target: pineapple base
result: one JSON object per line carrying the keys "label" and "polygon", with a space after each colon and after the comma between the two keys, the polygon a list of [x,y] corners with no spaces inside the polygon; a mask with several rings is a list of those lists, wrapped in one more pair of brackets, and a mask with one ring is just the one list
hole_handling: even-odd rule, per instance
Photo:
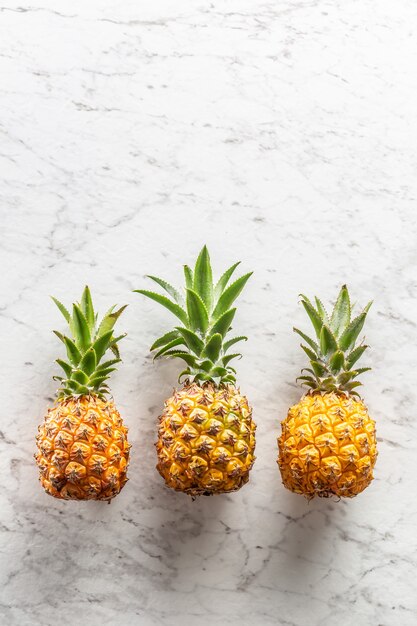
{"label": "pineapple base", "polygon": [[354,399],[346,394],[330,392],[328,393],[310,393],[303,397],[299,403],[289,409],[287,418],[282,422],[282,433],[278,440],[279,454],[278,463],[284,486],[295,493],[301,494],[310,499],[316,496],[327,497],[334,495],[340,497],[353,497],[363,491],[373,480],[373,470],[377,456],[375,422],[370,418],[366,407],[362,401]]}
{"label": "pineapple base", "polygon": [[48,494],[57,498],[69,500],[110,500],[120,492],[127,480],[127,469],[130,445],[127,440],[127,430],[113,402],[91,396],[71,397],[58,401],[56,405],[48,410],[44,423],[38,427],[37,444],[38,452],[35,457],[40,473],[40,482]]}
{"label": "pineapple base", "polygon": [[254,463],[255,435],[256,424],[252,421],[252,411],[246,399],[235,386],[227,384],[216,387],[211,381],[201,385],[196,383],[186,384],[165,402],[165,408],[159,419],[158,439],[156,446],[158,460],[157,469],[169,487],[193,496],[218,494],[232,492],[241,488],[249,480],[249,473]]}

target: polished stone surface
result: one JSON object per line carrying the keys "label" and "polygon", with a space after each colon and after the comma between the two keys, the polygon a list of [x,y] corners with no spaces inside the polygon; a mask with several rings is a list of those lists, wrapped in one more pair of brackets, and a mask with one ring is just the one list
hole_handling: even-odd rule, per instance
{"label": "polished stone surface", "polygon": [[[416,158],[417,133],[416,4],[411,0],[280,1],[136,2],[33,0],[30,4],[4,1],[0,9],[0,65],[1,325],[2,329],[0,467],[0,623],[12,626],[105,626],[378,626],[414,626],[416,622],[417,513],[416,472],[417,263]],[[237,367],[241,389],[249,397],[257,424],[257,458],[249,484],[236,494],[193,500],[166,489],[155,468],[156,419],[179,374],[178,363],[153,363],[147,348],[175,319],[131,290],[149,286],[145,274],[154,273],[181,285],[183,263],[192,263],[203,243],[209,245],[216,274],[240,258],[242,271],[256,270],[241,299],[234,329],[250,336]],[[305,361],[292,325],[309,328],[298,299],[299,291],[331,301],[345,281],[359,306],[374,298],[365,335],[372,348],[363,360],[374,367],[364,378],[363,396],[377,423],[380,453],[372,486],[353,501],[307,501],[284,490],[276,465],[278,423],[302,393],[294,381]],[[133,446],[129,484],[111,504],[59,502],[42,492],[33,460],[35,431],[53,397],[61,346],[50,330],[64,330],[63,320],[49,298],[51,293],[69,305],[87,282],[101,312],[114,302],[130,304],[118,325],[129,334],[121,344],[123,363],[111,381],[114,397],[129,429]]]}

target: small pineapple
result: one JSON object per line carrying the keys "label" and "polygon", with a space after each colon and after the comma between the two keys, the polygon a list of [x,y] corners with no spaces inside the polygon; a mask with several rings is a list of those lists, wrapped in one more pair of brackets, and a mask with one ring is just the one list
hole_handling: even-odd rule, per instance
{"label": "small pineapple", "polygon": [[377,456],[375,425],[356,390],[361,384],[356,378],[371,368],[353,368],[368,346],[361,344],[356,347],[356,342],[364,324],[371,303],[356,317],[351,321],[351,306],[347,286],[342,286],[331,316],[327,314],[320,300],[315,298],[315,307],[308,298],[302,295],[301,301],[313,325],[316,335],[314,340],[298,329],[294,328],[306,344],[300,345],[310,360],[311,367],[303,370],[306,374],[298,378],[310,389],[299,403],[289,409],[287,418],[282,422],[282,433],[278,440],[279,454],[278,462],[284,486],[294,492],[310,498],[317,496],[336,496],[353,497],[365,489],[373,479],[373,470]]}
{"label": "small pineapple", "polygon": [[[112,400],[107,398],[109,391],[106,381],[120,359],[117,342],[125,336],[114,337],[113,328],[124,307],[114,312],[114,306],[107,312],[99,325],[94,311],[89,288],[85,287],[80,304],[73,304],[72,316],[58,300],[52,298],[68,323],[72,338],[54,331],[66,347],[68,362],[57,358],[57,362],[64,371],[65,377],[53,377],[60,382],[56,404],[48,410],[43,424],[38,428],[36,461],[40,471],[40,481],[47,493],[57,498],[77,500],[109,500],[118,494],[127,481],[126,475],[130,448],[127,439],[127,430]],[[112,351],[115,358],[100,363],[108,349]]]}
{"label": "small pineapple", "polygon": [[229,363],[241,354],[228,352],[239,341],[248,339],[242,336],[225,339],[237,309],[231,306],[243,289],[251,273],[244,275],[228,286],[229,281],[239,262],[228,268],[214,287],[208,249],[204,246],[197,259],[194,270],[184,265],[186,289],[185,297],[168,283],[154,276],[148,276],[166,291],[171,298],[150,291],[135,290],[167,307],[182,323],[154,342],[150,350],[157,350],[155,357],[176,357],[184,360],[187,366],[180,375],[179,380],[184,379],[184,385],[165,402],[165,407],[159,421],[158,440],[156,444],[158,460],[157,469],[169,487],[193,496],[232,492],[243,486],[248,480],[250,470],[254,462],[255,436],[255,425],[252,419],[252,411],[246,399],[235,385],[235,371]]}

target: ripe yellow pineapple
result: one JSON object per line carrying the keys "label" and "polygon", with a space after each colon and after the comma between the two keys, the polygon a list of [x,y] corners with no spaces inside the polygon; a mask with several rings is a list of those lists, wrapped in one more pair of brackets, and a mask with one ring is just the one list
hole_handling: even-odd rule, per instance
{"label": "ripe yellow pineapple", "polygon": [[343,285],[330,317],[326,312],[320,300],[316,297],[314,306],[310,300],[302,295],[302,303],[313,325],[316,335],[314,340],[296,328],[294,329],[306,343],[300,345],[310,360],[311,367],[305,369],[306,374],[298,378],[310,389],[296,406],[290,408],[287,418],[282,422],[282,433],[278,440],[279,454],[278,462],[284,486],[294,492],[310,498],[317,496],[336,496],[353,497],[365,489],[373,479],[373,470],[377,456],[375,422],[370,417],[367,409],[356,390],[361,383],[355,379],[370,368],[353,368],[368,346],[361,344],[356,347],[356,342],[364,324],[371,303],[355,318],[351,321],[351,305],[347,287]]}
{"label": "ripe yellow pineapple", "polygon": [[248,481],[250,470],[254,462],[255,436],[255,425],[252,419],[252,411],[246,399],[235,385],[235,371],[230,365],[230,361],[241,354],[228,352],[232,346],[247,338],[241,336],[225,340],[237,308],[230,308],[252,273],[244,275],[228,286],[229,281],[238,263],[228,268],[214,287],[208,251],[205,245],[197,259],[194,270],[184,267],[186,285],[185,297],[168,283],[154,276],[149,276],[169,294],[170,298],[150,291],[141,290],[137,291],[161,304],[177,316],[182,324],[153,343],[151,350],[157,350],[155,357],[178,357],[188,365],[178,379],[184,378],[184,386],[176,391],[166,402],[160,421],[156,446],[158,459],[157,469],[169,487],[193,496],[225,493],[237,490]]}
{"label": "ripe yellow pineapple", "polygon": [[[58,300],[53,299],[66,320],[73,338],[68,337],[54,331],[67,348],[68,361],[57,359],[66,377],[55,377],[61,384],[55,405],[49,409],[36,437],[38,452],[35,457],[40,473],[40,481],[47,493],[57,498],[79,500],[109,500],[118,494],[127,481],[126,475],[130,448],[127,439],[127,430],[112,400],[106,398],[109,391],[106,381],[120,359],[117,343],[124,335],[114,337],[113,328],[124,307],[114,312],[113,306],[98,325],[89,289],[85,287],[80,304],[73,304],[72,316]],[[109,348],[116,357],[99,364]]]}

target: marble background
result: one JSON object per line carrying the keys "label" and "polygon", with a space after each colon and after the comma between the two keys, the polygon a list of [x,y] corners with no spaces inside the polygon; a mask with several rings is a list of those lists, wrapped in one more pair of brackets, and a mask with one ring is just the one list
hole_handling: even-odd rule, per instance
{"label": "marble background", "polygon": [[[1,246],[0,623],[9,626],[151,626],[334,626],[412,626],[416,625],[417,510],[416,473],[417,261],[417,143],[416,4],[414,0],[318,0],[154,2],[2,1],[0,9],[0,176]],[[166,489],[154,469],[156,417],[177,379],[177,363],[153,363],[147,351],[154,337],[172,325],[173,317],[131,290],[145,286],[149,271],[180,284],[182,263],[191,263],[204,242],[210,247],[216,273],[240,258],[243,271],[256,270],[241,300],[235,328],[250,337],[238,366],[240,386],[250,399],[258,426],[257,460],[249,484],[237,494],[194,501]],[[359,305],[374,297],[365,338],[373,345],[365,361],[374,368],[365,378],[364,398],[377,421],[380,454],[373,486],[353,501],[307,501],[283,489],[275,463],[279,421],[301,393],[294,381],[304,361],[291,325],[308,326],[296,297],[300,291],[331,301],[345,280]],[[41,491],[33,459],[35,431],[54,395],[55,358],[63,353],[51,328],[63,329],[62,319],[49,298],[50,293],[70,304],[88,282],[101,312],[114,302],[130,304],[118,327],[130,333],[121,346],[124,362],[111,384],[133,442],[129,484],[112,504],[57,502]]]}

